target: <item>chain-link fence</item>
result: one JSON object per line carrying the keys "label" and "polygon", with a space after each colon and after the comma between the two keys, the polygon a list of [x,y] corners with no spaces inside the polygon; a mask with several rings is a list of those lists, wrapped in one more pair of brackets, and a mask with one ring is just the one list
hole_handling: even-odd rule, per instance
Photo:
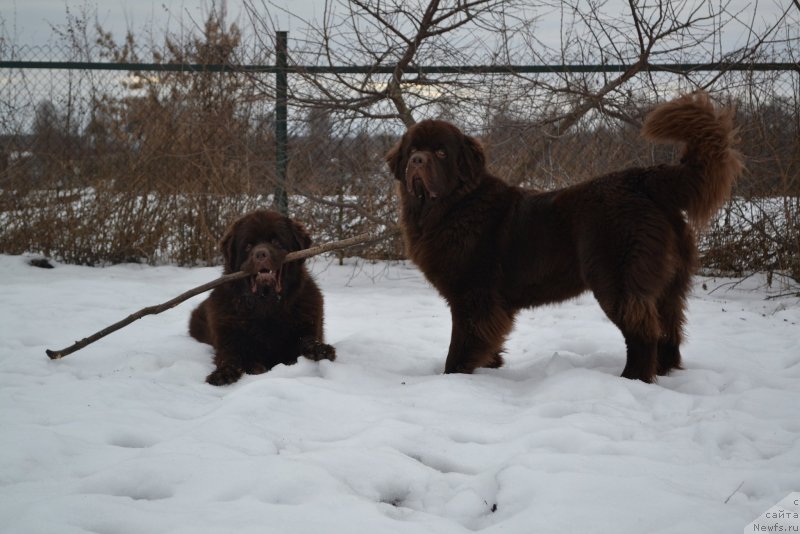
{"label": "chain-link fence", "polygon": [[[646,145],[637,133],[642,118],[657,101],[703,86],[721,103],[736,106],[741,146],[749,170],[736,186],[735,196],[703,239],[704,265],[719,272],[744,273],[759,270],[784,273],[800,281],[800,70],[794,62],[699,65],[619,65],[527,67],[409,67],[402,88],[410,111],[403,116],[387,91],[398,74],[390,68],[304,68],[289,50],[286,172],[279,166],[282,115],[276,112],[275,58],[271,49],[247,67],[224,32],[194,49],[195,56],[181,56],[177,50],[150,53],[158,62],[144,65],[135,55],[118,48],[112,63],[47,65],[26,63],[53,60],[53,50],[28,51],[0,58],[0,252],[9,253],[38,252],[70,263],[97,264],[128,261],[190,265],[218,262],[217,240],[230,220],[250,209],[273,206],[275,191],[288,191],[288,213],[306,224],[317,242],[396,225],[396,197],[383,157],[411,118],[445,117],[483,141],[491,170],[511,183],[547,190],[628,166],[666,162],[675,156],[674,148]],[[402,258],[402,245],[396,238],[347,252],[369,258]],[[372,93],[385,95],[368,106],[361,104]],[[199,60],[214,67],[189,67]],[[624,83],[602,92],[625,75]]]}

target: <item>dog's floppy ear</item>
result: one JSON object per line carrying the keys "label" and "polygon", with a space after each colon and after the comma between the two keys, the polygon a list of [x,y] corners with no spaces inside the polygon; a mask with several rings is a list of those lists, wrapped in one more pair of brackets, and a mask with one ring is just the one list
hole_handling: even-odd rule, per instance
{"label": "dog's floppy ear", "polygon": [[224,259],[224,274],[229,274],[237,271],[236,260],[237,245],[235,236],[237,227],[236,221],[230,225],[220,243],[220,249]]}
{"label": "dog's floppy ear", "polygon": [[482,175],[485,169],[485,163],[486,161],[484,149],[480,141],[473,137],[464,135],[461,150],[461,158],[462,174],[466,177],[476,177]]}
{"label": "dog's floppy ear", "polygon": [[402,161],[402,152],[403,142],[405,138],[405,134],[387,153],[385,156],[385,160],[394,176],[398,180],[404,180],[404,170],[401,165]]}
{"label": "dog's floppy ear", "polygon": [[311,238],[308,233],[302,225],[287,217],[285,219],[292,234],[293,240],[296,247],[292,250],[301,250],[309,248],[311,246],[312,242]]}

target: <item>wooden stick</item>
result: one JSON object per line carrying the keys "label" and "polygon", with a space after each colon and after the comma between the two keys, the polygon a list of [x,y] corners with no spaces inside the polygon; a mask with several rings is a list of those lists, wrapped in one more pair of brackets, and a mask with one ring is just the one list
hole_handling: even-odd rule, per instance
{"label": "wooden stick", "polygon": [[[161,304],[146,307],[111,325],[83,339],[64,349],[55,351],[47,349],[46,354],[52,360],[60,359],[118,330],[147,315],[158,314],[174,307],[187,299],[212,289],[223,284],[248,277],[251,273],[241,271],[234,273],[228,274],[189,290]],[[330,251],[342,249],[358,244],[378,241],[395,235],[399,232],[399,228],[393,228],[382,234],[365,233],[349,238],[298,251],[287,253],[284,263],[310,257]]]}

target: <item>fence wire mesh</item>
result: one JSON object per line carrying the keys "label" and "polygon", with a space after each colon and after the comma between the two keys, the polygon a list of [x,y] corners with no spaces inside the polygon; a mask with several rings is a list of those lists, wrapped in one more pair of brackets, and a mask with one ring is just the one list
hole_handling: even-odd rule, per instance
{"label": "fence wire mesh", "polygon": [[[800,278],[800,72],[796,69],[640,70],[595,102],[589,97],[619,78],[614,70],[546,72],[491,72],[471,67],[406,75],[402,86],[409,113],[403,117],[389,99],[373,98],[393,82],[392,72],[301,68],[312,63],[304,54],[290,55],[288,114],[288,162],[286,178],[276,175],[275,57],[267,48],[262,55],[238,56],[229,51],[215,57],[213,50],[200,54],[207,63],[267,67],[175,72],[118,66],[129,70],[11,67],[0,68],[0,252],[15,254],[35,251],[67,262],[93,265],[128,261],[187,265],[214,264],[220,260],[217,242],[230,220],[252,209],[273,206],[275,188],[287,189],[289,214],[304,223],[319,243],[396,225],[397,199],[383,156],[402,133],[408,118],[444,117],[481,140],[487,150],[490,169],[510,183],[538,189],[552,189],[622,168],[670,161],[678,154],[674,147],[655,147],[642,142],[638,130],[645,113],[658,101],[703,86],[722,104],[736,106],[742,150],[748,167],[731,200],[702,240],[703,266],[718,272],[740,274],[763,270]],[[88,59],[48,48],[4,50],[0,60],[46,61]],[[395,238],[342,252],[367,258],[402,259],[402,243]],[[146,54],[164,63],[189,63],[175,52],[151,50]],[[118,50],[104,60],[127,64],[146,55]]]}

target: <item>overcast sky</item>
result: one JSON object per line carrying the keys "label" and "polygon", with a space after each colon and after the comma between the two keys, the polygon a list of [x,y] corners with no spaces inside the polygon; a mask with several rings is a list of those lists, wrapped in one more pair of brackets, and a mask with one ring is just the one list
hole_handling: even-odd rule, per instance
{"label": "overcast sky", "polygon": [[[166,28],[176,32],[180,27],[204,22],[212,0],[104,0],[100,1],[80,0],[0,0],[0,18],[4,22],[6,31],[17,45],[44,45],[53,39],[53,27],[63,26],[67,18],[67,10],[74,16],[86,11],[92,15],[96,12],[99,24],[106,30],[111,32],[119,42],[128,28],[133,29],[137,35],[152,29],[159,33]],[[304,17],[313,17],[324,5],[324,0],[272,0],[270,4],[288,9]],[[228,5],[228,21],[247,20],[240,0],[229,0]],[[292,20],[276,7],[271,14],[284,27],[280,28],[289,31],[299,23]],[[260,0],[255,0],[255,4],[260,4]]]}
{"label": "overcast sky", "polygon": [[[5,26],[4,32],[17,45],[42,45],[54,40],[52,27],[65,25],[68,8],[73,15],[80,14],[82,10],[92,14],[96,12],[98,20],[103,28],[113,33],[116,40],[121,41],[127,28],[134,29],[137,37],[153,29],[158,36],[166,27],[171,31],[178,31],[180,27],[204,22],[211,0],[0,0],[0,20]],[[282,30],[300,30],[301,21],[289,19],[278,7],[283,7],[308,19],[321,16],[325,0],[264,0],[275,8],[270,9],[270,14]],[[732,12],[743,10],[742,17],[748,19],[757,5],[756,22],[773,20],[783,6],[790,6],[792,0],[732,0],[729,7]],[[241,0],[228,0],[228,22],[239,19],[243,27],[247,26]],[[261,4],[261,0],[255,0],[254,4]],[[737,40],[735,34],[730,42]]]}

